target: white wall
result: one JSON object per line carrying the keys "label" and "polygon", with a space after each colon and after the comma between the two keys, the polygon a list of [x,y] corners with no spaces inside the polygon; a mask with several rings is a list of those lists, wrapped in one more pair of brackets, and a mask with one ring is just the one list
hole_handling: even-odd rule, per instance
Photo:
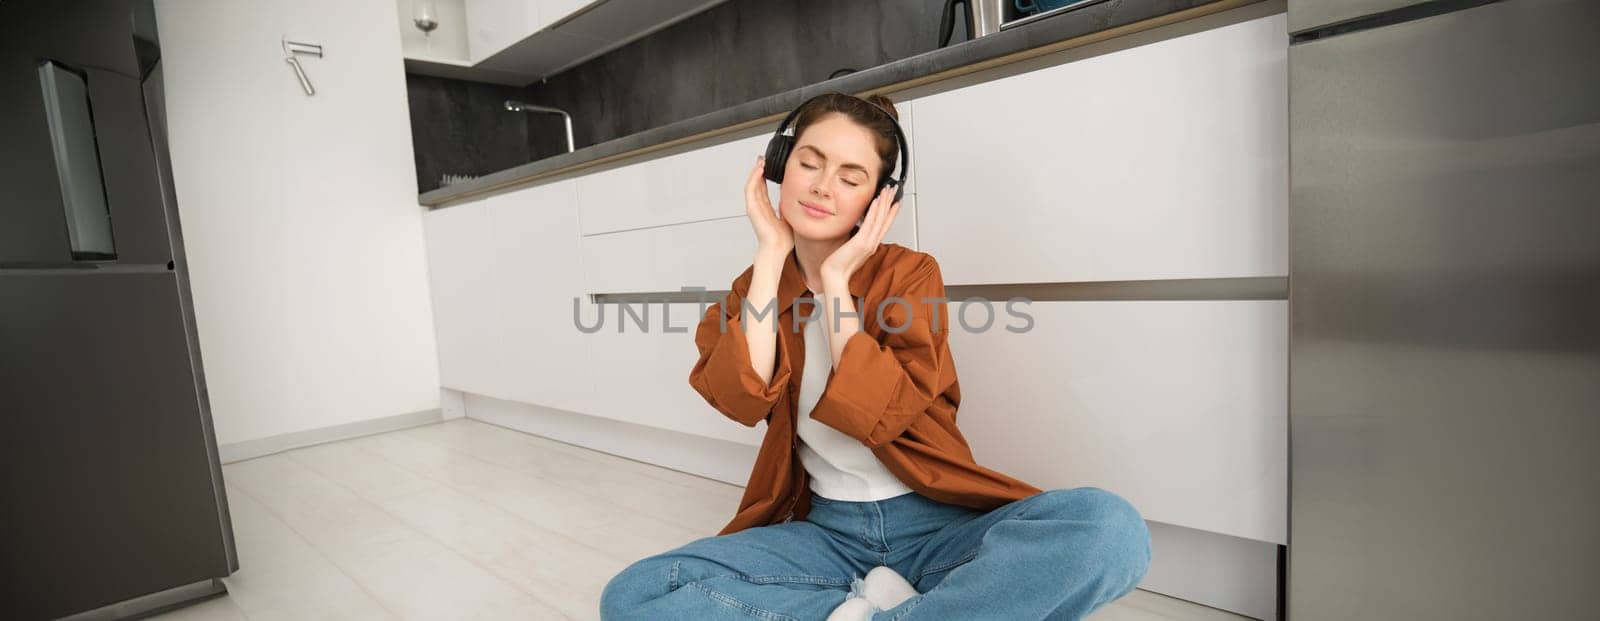
{"label": "white wall", "polygon": [[[274,0],[156,0],[158,27],[165,69],[173,168],[191,275],[202,354],[219,445],[225,445],[438,408],[440,401],[437,361],[403,71],[395,0]],[[301,59],[317,94],[307,97],[282,57],[280,36],[324,46],[325,57]]]}

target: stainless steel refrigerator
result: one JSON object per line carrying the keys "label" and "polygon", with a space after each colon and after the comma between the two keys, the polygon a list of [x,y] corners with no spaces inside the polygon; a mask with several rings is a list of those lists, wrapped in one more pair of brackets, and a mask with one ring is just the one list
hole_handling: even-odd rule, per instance
{"label": "stainless steel refrigerator", "polygon": [[0,619],[127,618],[225,592],[220,579],[238,569],[190,299],[187,270],[169,166],[158,39],[151,0],[0,1],[0,277],[0,599]]}
{"label": "stainless steel refrigerator", "polygon": [[1600,4],[1592,0],[1356,1],[1290,0],[1290,483],[1287,612],[1292,621],[1335,619],[1600,619],[1600,337]]}

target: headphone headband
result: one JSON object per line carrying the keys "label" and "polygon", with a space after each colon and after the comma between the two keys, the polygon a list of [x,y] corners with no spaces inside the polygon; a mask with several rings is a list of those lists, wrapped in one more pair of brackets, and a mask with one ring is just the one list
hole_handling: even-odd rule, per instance
{"label": "headphone headband", "polygon": [[769,180],[781,183],[787,159],[798,136],[783,134],[798,113],[814,100],[831,95],[843,95],[857,99],[879,110],[881,114],[891,122],[900,151],[900,159],[898,171],[898,178],[888,174],[882,175],[874,191],[874,195],[886,185],[894,185],[896,189],[894,201],[899,202],[904,194],[904,183],[909,171],[909,146],[903,131],[896,118],[881,106],[865,99],[846,94],[834,92],[828,92],[811,97],[795,108],[781,121],[768,144],[764,175]]}

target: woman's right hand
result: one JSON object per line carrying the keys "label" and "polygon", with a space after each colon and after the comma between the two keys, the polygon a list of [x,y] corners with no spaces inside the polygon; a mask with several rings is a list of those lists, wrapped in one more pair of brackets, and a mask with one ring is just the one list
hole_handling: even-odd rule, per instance
{"label": "woman's right hand", "polygon": [[745,196],[747,216],[751,222],[758,241],[758,253],[765,253],[770,255],[786,255],[795,247],[792,228],[773,207],[767,189],[764,173],[764,157],[758,157],[747,181]]}

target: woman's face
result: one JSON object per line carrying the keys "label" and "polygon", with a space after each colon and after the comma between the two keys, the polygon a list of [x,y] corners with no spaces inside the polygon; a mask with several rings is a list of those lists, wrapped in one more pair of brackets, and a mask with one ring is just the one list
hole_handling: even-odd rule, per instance
{"label": "woman's face", "polygon": [[[848,236],[852,227],[862,220],[873,198],[880,158],[875,150],[872,132],[842,115],[834,112],[814,122],[802,132],[788,158],[780,191],[780,212],[797,237],[812,239],[833,239]],[[806,205],[819,209],[823,214],[808,209]]]}

